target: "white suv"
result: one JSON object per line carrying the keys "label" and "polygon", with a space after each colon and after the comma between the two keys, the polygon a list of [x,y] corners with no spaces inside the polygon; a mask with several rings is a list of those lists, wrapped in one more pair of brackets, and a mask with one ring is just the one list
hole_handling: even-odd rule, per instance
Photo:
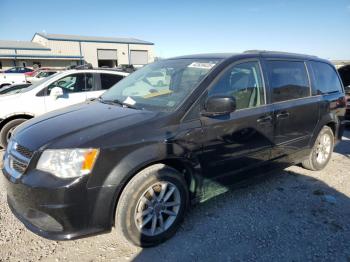
{"label": "white suv", "polygon": [[99,97],[105,90],[109,88],[129,74],[125,72],[97,69],[74,69],[61,72],[50,76],[24,89],[19,90],[17,94],[6,95],[0,96],[0,146],[5,148],[14,128],[23,122],[29,119],[51,111],[82,102],[90,99]]}

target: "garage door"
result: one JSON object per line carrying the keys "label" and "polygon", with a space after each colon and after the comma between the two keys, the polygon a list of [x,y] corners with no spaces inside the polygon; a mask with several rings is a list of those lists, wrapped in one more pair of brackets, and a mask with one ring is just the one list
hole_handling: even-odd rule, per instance
{"label": "garage door", "polygon": [[115,49],[98,49],[97,51],[99,61],[100,60],[117,60],[117,50]]}
{"label": "garage door", "polygon": [[148,63],[148,51],[138,50],[131,50],[130,53],[130,63],[133,65],[143,65]]}

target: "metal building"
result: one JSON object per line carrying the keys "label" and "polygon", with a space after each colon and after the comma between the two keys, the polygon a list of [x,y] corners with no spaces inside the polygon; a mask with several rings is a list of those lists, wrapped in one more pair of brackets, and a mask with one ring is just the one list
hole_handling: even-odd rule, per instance
{"label": "metal building", "polygon": [[10,67],[16,66],[37,67],[65,67],[71,65],[86,63],[90,63],[95,67],[115,67],[122,64],[143,65],[154,61],[154,44],[149,42],[133,38],[122,38],[81,36],[75,35],[47,34],[35,33],[31,41],[10,41],[0,40],[0,69],[4,70]]}

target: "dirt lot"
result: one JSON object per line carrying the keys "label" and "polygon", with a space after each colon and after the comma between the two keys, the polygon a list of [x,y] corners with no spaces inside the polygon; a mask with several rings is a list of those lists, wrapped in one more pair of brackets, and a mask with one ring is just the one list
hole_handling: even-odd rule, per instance
{"label": "dirt lot", "polygon": [[177,234],[167,242],[155,248],[142,249],[132,246],[116,235],[114,230],[109,234],[74,241],[62,242],[49,241],[32,234],[21,223],[16,220],[7,207],[5,190],[3,186],[3,176],[0,177],[0,261],[34,261],[38,260],[51,261],[97,261],[106,260],[123,261],[127,260],[146,261],[299,261],[350,261],[350,132],[346,132],[343,143],[338,145],[329,166],[323,172],[310,172],[295,166],[283,171],[270,175],[262,181],[257,181],[248,187],[234,190],[193,208],[187,216],[183,225]]}

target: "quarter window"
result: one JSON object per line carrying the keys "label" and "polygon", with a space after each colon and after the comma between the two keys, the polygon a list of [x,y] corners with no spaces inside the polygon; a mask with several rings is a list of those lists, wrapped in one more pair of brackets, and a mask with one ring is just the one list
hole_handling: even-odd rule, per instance
{"label": "quarter window", "polygon": [[334,68],[328,64],[321,62],[311,61],[310,64],[311,65],[314,76],[314,91],[316,95],[332,93],[333,92],[338,92],[342,90],[341,84],[337,74]]}
{"label": "quarter window", "polygon": [[266,63],[268,71],[268,78],[272,94],[272,102],[278,102],[301,98],[305,97],[310,96],[310,92],[309,81],[305,65],[305,63],[300,61],[267,61]]}
{"label": "quarter window", "polygon": [[236,100],[236,108],[240,109],[256,107],[265,103],[263,82],[261,76],[259,62],[255,61],[250,62],[246,62],[237,64],[226,70],[222,76],[218,79],[214,85],[209,91],[209,96],[233,96]]}
{"label": "quarter window", "polygon": [[124,77],[120,75],[106,74],[100,74],[101,82],[101,89],[105,90],[108,89],[118,82]]}

